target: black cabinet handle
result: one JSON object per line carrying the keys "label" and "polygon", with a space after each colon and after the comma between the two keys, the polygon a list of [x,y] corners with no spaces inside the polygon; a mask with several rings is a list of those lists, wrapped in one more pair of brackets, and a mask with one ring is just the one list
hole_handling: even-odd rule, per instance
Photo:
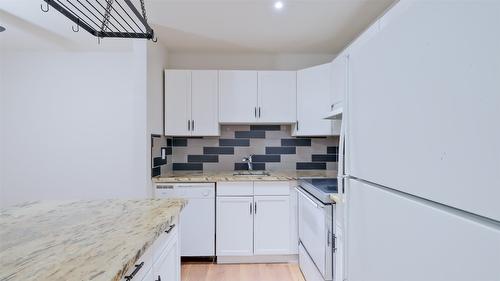
{"label": "black cabinet handle", "polygon": [[144,262],[139,263],[141,264],[135,265],[135,268],[133,272],[129,275],[124,277],[127,281],[129,281],[133,279],[134,277],[144,265]]}
{"label": "black cabinet handle", "polygon": [[257,107],[254,107],[254,115],[256,119],[257,117]]}
{"label": "black cabinet handle", "polygon": [[249,207],[250,213],[251,215],[252,213],[252,203],[251,201],[249,206],[251,207]]}
{"label": "black cabinet handle", "polygon": [[258,112],[259,119],[261,116],[261,107],[259,107]]}
{"label": "black cabinet handle", "polygon": [[257,214],[257,202],[255,202],[254,205],[254,214]]}
{"label": "black cabinet handle", "polygon": [[161,277],[162,276],[158,275],[158,279],[154,281],[161,281]]}
{"label": "black cabinet handle", "polygon": [[191,121],[191,127],[194,132],[195,128],[195,123],[194,122],[196,121],[192,120]]}
{"label": "black cabinet handle", "polygon": [[167,233],[167,234],[171,232],[172,230],[172,229],[177,225],[174,224],[170,225],[170,226],[166,231],[165,229],[165,233]]}
{"label": "black cabinet handle", "polygon": [[188,131],[192,130],[191,129],[190,125],[190,123],[191,125],[190,120],[187,121],[188,127]]}

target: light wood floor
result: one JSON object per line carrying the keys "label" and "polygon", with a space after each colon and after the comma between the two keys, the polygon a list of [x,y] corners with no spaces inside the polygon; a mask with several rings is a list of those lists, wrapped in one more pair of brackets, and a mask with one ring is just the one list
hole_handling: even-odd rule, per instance
{"label": "light wood floor", "polygon": [[200,263],[182,263],[181,280],[184,281],[305,281],[297,264],[222,264]]}

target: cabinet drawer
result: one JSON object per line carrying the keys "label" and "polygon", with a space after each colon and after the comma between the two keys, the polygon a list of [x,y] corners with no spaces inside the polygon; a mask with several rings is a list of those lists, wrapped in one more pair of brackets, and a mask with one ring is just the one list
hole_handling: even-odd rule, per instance
{"label": "cabinet drawer", "polygon": [[253,182],[218,182],[217,185],[217,195],[220,196],[252,196],[254,193],[254,186]]}
{"label": "cabinet drawer", "polygon": [[268,181],[264,182],[254,182],[254,194],[257,195],[289,195],[290,193],[290,182],[286,181]]}
{"label": "cabinet drawer", "polygon": [[153,247],[150,247],[135,263],[123,276],[121,280],[125,281],[128,279],[124,278],[128,276],[132,276],[134,277],[128,280],[139,281],[143,280],[146,275],[148,274],[152,267],[153,263]]}
{"label": "cabinet drawer", "polygon": [[175,235],[178,231],[179,227],[179,223],[178,218],[175,218],[171,223],[169,227],[161,234],[160,235],[153,244],[152,247],[153,251],[152,252],[152,258],[153,262],[156,262],[160,256],[164,251],[164,250],[169,243],[169,242]]}

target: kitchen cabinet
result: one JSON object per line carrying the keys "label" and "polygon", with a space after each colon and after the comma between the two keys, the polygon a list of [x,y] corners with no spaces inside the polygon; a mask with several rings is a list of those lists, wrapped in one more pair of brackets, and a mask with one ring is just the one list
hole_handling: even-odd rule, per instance
{"label": "kitchen cabinet", "polygon": [[177,233],[175,233],[174,239],[170,239],[164,249],[162,254],[154,264],[153,267],[153,274],[154,280],[168,281],[176,281],[180,280],[180,254],[179,243],[177,237]]}
{"label": "kitchen cabinet", "polygon": [[227,70],[221,71],[219,73],[219,121],[222,123],[254,123],[257,119],[257,71]]}
{"label": "kitchen cabinet", "polygon": [[246,197],[217,197],[216,203],[217,211],[217,218],[216,235],[217,245],[216,250],[217,256],[238,256],[253,255],[253,197],[248,196]]}
{"label": "kitchen cabinet", "polygon": [[219,94],[220,99],[219,101],[220,107],[219,118],[221,123],[294,123],[296,120],[296,71],[219,71],[219,83],[220,87]]}
{"label": "kitchen cabinet", "polygon": [[179,220],[175,219],[169,227],[163,232],[159,236],[153,243],[149,249],[140,257],[135,264],[124,276],[121,280],[125,281],[134,280],[151,281],[155,280],[168,281],[180,281],[180,260],[179,227]]}
{"label": "kitchen cabinet", "polygon": [[257,123],[294,123],[296,120],[296,71],[258,71],[258,106]]}
{"label": "kitchen cabinet", "polygon": [[333,126],[331,121],[323,119],[326,112],[330,112],[330,107],[329,102],[331,98],[331,64],[328,63],[297,71],[297,120],[292,133],[296,136],[327,136],[333,134]]}
{"label": "kitchen cabinet", "polygon": [[289,196],[254,196],[254,254],[258,255],[273,254],[288,254],[290,251],[290,214],[289,210],[290,206],[289,200]]}
{"label": "kitchen cabinet", "polygon": [[341,54],[334,59],[331,64],[331,90],[330,109],[333,110],[335,106],[343,102],[345,98],[347,89],[347,55]]}
{"label": "kitchen cabinet", "polygon": [[216,237],[217,243],[217,254],[220,262],[223,257],[233,257],[250,256],[255,257],[297,255],[297,228],[296,201],[296,195],[291,187],[290,182],[285,181],[279,182],[257,182],[219,182],[217,194],[217,216],[216,225],[217,233]]}
{"label": "kitchen cabinet", "polygon": [[165,135],[172,136],[219,136],[218,109],[218,72],[213,70],[165,70]]}

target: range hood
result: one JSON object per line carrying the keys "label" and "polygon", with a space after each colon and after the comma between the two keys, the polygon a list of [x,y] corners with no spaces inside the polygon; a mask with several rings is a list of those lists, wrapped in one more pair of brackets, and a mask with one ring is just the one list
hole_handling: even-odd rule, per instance
{"label": "range hood", "polygon": [[339,102],[339,103],[332,105],[331,110],[323,119],[332,120],[340,120],[342,119],[343,109],[343,102]]}

